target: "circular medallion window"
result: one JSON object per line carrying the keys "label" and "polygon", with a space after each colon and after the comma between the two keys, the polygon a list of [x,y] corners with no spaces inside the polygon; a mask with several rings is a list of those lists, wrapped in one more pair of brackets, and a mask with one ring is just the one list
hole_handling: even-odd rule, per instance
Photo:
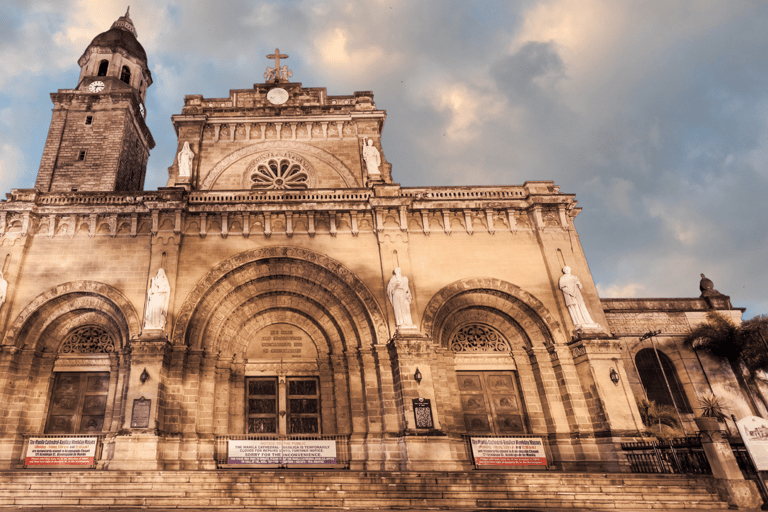
{"label": "circular medallion window", "polygon": [[302,189],[315,188],[315,176],[314,171],[307,161],[297,155],[285,151],[278,154],[271,153],[251,163],[245,173],[245,188],[267,190]]}

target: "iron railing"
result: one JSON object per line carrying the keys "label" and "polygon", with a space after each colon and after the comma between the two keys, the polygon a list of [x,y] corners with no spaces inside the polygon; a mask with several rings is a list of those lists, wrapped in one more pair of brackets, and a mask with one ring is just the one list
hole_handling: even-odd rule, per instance
{"label": "iron railing", "polygon": [[685,437],[662,442],[640,442],[622,443],[621,447],[626,453],[632,472],[637,473],[667,473],[690,474],[711,474],[712,470],[701,443],[701,439],[697,437]]}
{"label": "iron railing", "polygon": [[[300,440],[317,440],[334,441],[336,446],[336,464],[332,464],[310,465],[316,467],[343,469],[349,468],[350,464],[350,456],[349,435],[318,435],[310,434],[304,435],[298,434],[282,436],[274,435],[252,434],[244,434],[242,435],[224,435],[216,436],[215,441],[215,452],[214,456],[218,467],[222,468],[233,467],[241,468],[250,466],[244,465],[230,466],[228,463],[228,442],[231,440],[252,440],[275,441]],[[273,467],[296,467],[290,464],[279,464],[269,466]]]}

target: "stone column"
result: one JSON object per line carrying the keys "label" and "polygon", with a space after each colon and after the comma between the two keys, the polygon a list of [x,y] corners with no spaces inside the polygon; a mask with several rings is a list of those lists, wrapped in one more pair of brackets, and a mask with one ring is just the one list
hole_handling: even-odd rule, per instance
{"label": "stone column", "polygon": [[226,435],[232,433],[229,428],[230,376],[230,371],[231,359],[219,357],[216,364],[216,375],[214,409],[214,433],[217,435]]}
{"label": "stone column", "polygon": [[111,470],[165,470],[164,456],[159,435],[159,430],[164,412],[160,404],[165,404],[168,368],[170,361],[171,347],[162,331],[146,331],[141,338],[130,341],[130,366],[125,404],[125,419],[120,432],[114,439],[114,450],[112,459],[104,462],[104,468]]}
{"label": "stone column", "polygon": [[[757,509],[762,504],[762,498],[755,482],[745,480],[736,460],[729,442],[724,438],[715,420],[714,426],[701,429],[702,445],[710,465],[714,479],[713,483],[721,499],[727,500],[730,508],[741,508]],[[696,418],[697,422],[701,428],[702,424],[697,420],[709,418]]]}
{"label": "stone column", "polygon": [[[17,430],[17,419],[12,417],[9,410],[0,417],[0,470],[13,469],[14,464],[20,459],[23,446],[23,437]],[[15,384],[18,369],[19,349],[14,346],[2,346],[0,350],[0,402],[8,408],[15,399],[17,391]]]}
{"label": "stone column", "polygon": [[[456,444],[462,441],[447,437],[441,426],[442,418],[438,415],[436,386],[440,381],[440,371],[435,350],[430,338],[415,330],[397,333],[389,344],[390,358],[392,362],[395,394],[403,427],[400,443],[400,469],[414,471],[445,471],[465,470],[470,467],[455,458]],[[414,400],[430,404],[432,427],[417,424],[414,408]],[[416,377],[417,368],[421,379],[420,383]]]}
{"label": "stone column", "polygon": [[635,440],[642,435],[644,428],[623,364],[620,341],[607,335],[598,333],[589,334],[581,333],[577,339],[568,346],[584,390],[587,408],[593,424],[596,448],[604,471],[630,471],[627,462],[620,447],[620,443]]}
{"label": "stone column", "polygon": [[350,351],[346,353],[346,363],[348,370],[350,408],[352,432],[350,436],[350,456],[351,460],[350,465],[350,470],[366,470],[365,466],[367,458],[366,444],[367,422],[367,412],[361,372],[361,366],[357,351]]}
{"label": "stone column", "polygon": [[197,349],[188,349],[187,358],[183,380],[181,418],[181,430],[182,436],[180,450],[182,469],[193,470],[198,468],[198,444],[197,425],[200,384],[201,367],[203,359],[203,350]]}
{"label": "stone column", "polygon": [[401,430],[401,418],[395,395],[393,376],[388,347],[381,345],[375,345],[374,350],[379,376],[382,416],[382,433],[383,459],[382,470],[400,470],[400,457],[399,434]]}
{"label": "stone column", "polygon": [[197,420],[198,448],[198,469],[216,469],[216,464],[214,458],[214,400],[216,389],[216,367],[218,359],[215,355],[205,354],[203,359],[199,390],[199,400]]}

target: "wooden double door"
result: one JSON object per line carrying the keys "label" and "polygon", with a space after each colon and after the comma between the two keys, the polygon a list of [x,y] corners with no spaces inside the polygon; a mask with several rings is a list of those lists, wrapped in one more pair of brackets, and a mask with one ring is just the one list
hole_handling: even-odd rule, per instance
{"label": "wooden double door", "polygon": [[55,374],[53,389],[45,430],[45,434],[97,434],[103,431],[110,377],[109,372],[63,372]]}
{"label": "wooden double door", "polygon": [[471,434],[521,434],[526,432],[524,408],[519,390],[516,373],[512,371],[458,371],[457,374],[466,431]]}
{"label": "wooden double door", "polygon": [[321,411],[319,383],[317,377],[292,377],[280,378],[276,377],[252,377],[246,379],[246,430],[248,434],[320,434],[320,424]]}

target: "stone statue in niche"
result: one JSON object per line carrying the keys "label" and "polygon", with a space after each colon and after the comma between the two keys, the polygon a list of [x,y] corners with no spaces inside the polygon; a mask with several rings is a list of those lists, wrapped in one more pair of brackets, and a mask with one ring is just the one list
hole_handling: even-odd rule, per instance
{"label": "stone statue in niche", "polygon": [[394,269],[393,276],[390,280],[387,287],[387,294],[393,308],[395,316],[395,321],[397,328],[415,329],[411,317],[410,305],[412,300],[412,296],[410,291],[408,278],[401,274],[401,270],[399,267]]}
{"label": "stone statue in niche", "polygon": [[577,330],[584,329],[599,329],[599,325],[593,322],[584,302],[581,292],[582,285],[577,277],[571,274],[571,268],[566,266],[562,268],[563,275],[559,281],[559,288],[562,290],[567,308],[572,319],[573,323]]}
{"label": "stone statue in niche", "polygon": [[144,325],[144,330],[163,330],[166,324],[170,293],[170,285],[165,273],[164,269],[160,268],[157,273],[156,277],[151,279],[147,297],[147,301]]}
{"label": "stone statue in niche", "polygon": [[8,283],[4,278],[1,270],[0,273],[0,310],[4,304],[6,300]]}
{"label": "stone statue in niche", "polygon": [[380,176],[379,166],[381,165],[381,155],[377,148],[373,146],[373,139],[364,139],[363,157],[365,161],[368,175],[377,177]]}
{"label": "stone statue in niche", "polygon": [[190,146],[188,141],[185,141],[184,145],[182,149],[178,154],[179,173],[179,177],[190,177],[192,172],[192,162],[194,157],[194,153]]}

